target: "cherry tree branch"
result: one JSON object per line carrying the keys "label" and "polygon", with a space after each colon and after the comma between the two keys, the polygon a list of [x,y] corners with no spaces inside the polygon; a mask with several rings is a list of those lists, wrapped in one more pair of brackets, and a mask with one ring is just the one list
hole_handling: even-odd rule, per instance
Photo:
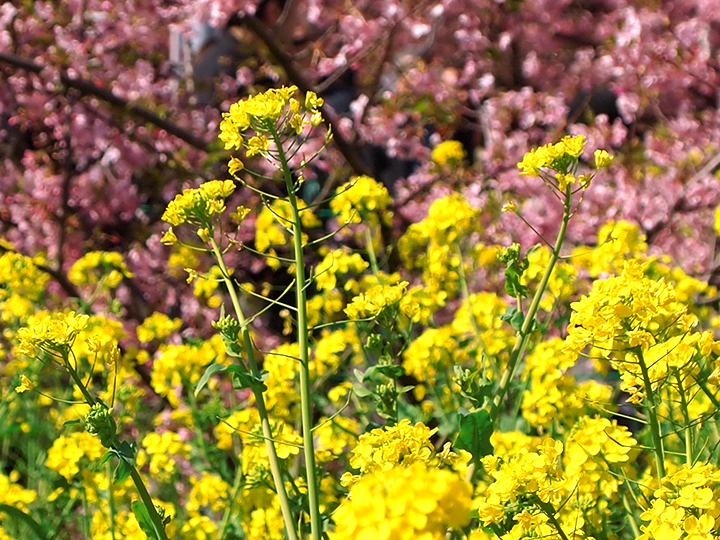
{"label": "cherry tree branch", "polygon": [[[185,129],[142,106],[131,102],[119,96],[110,90],[101,87],[83,78],[70,76],[66,72],[60,71],[60,81],[64,86],[78,90],[81,94],[96,97],[132,115],[152,124],[196,148],[205,152],[209,152],[209,146],[206,141]],[[46,66],[10,53],[0,52],[0,62],[34,73],[41,73]]]}
{"label": "cherry tree branch", "polygon": [[[265,25],[253,16],[246,16],[241,19],[255,35],[264,43],[275,60],[283,69],[290,80],[304,93],[315,90],[295,67],[291,58],[279,45]],[[369,170],[359,157],[356,149],[341,134],[333,115],[329,114],[327,108],[323,105],[321,109],[324,118],[331,127],[335,144],[356,175],[370,175]]]}

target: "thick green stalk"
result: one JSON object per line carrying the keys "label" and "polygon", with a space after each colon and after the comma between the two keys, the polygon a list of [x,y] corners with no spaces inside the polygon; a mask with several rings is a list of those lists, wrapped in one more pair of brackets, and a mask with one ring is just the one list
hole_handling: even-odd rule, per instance
{"label": "thick green stalk", "polygon": [[[279,461],[273,440],[273,436],[262,391],[255,386],[252,390],[254,395],[264,437],[273,480],[275,485],[287,534],[289,540],[298,540]],[[221,272],[237,317],[242,329],[243,341],[243,346],[248,359],[248,365],[253,376],[258,378],[260,375],[250,334],[237,294],[236,290],[222,256],[222,252],[212,235],[210,239],[211,246]]]}
{"label": "thick green stalk", "polygon": [[374,276],[379,277],[379,269],[373,243],[372,232],[370,229],[369,225],[366,225],[365,230],[365,239],[366,247],[370,261],[371,268],[373,272]]}
{"label": "thick green stalk", "polygon": [[681,400],[681,410],[685,424],[685,443],[686,463],[690,468],[693,463],[693,458],[692,453],[694,445],[693,428],[689,415],[688,404],[680,374],[676,371],[674,374],[678,386],[678,390]]}
{"label": "thick green stalk", "polygon": [[523,355],[529,339],[531,329],[543,295],[547,287],[551,274],[560,255],[560,251],[563,243],[571,213],[571,190],[568,186],[565,195],[564,210],[563,217],[547,268],[536,291],[521,328],[517,334],[514,346],[511,351],[507,369],[504,372],[496,391],[490,414],[491,420],[495,424],[502,403],[517,366]]}
{"label": "thick green stalk", "polygon": [[168,540],[162,520],[156,509],[151,497],[148,492],[142,478],[134,465],[132,465],[130,469],[130,475],[133,481],[143,503],[147,510],[157,537],[160,540]]}
{"label": "thick green stalk", "polygon": [[662,487],[662,480],[665,475],[664,458],[664,451],[660,426],[655,409],[655,396],[650,379],[649,372],[641,350],[638,346],[634,352],[635,352],[642,375],[645,394],[645,406],[648,416],[648,421],[653,441],[654,450],[658,479],[658,485]]}
{"label": "thick green stalk", "polygon": [[109,518],[109,525],[111,537],[111,540],[116,540],[115,521],[115,506],[113,494],[113,483],[112,478],[113,478],[111,462],[110,464],[109,460],[106,464],[106,472],[108,480],[108,496]]}
{"label": "thick green stalk", "polygon": [[64,365],[73,380],[73,381],[83,395],[88,405],[92,406],[96,404],[97,402],[88,391],[81,379],[75,368],[71,364],[69,360],[69,352],[63,352],[63,359]]}
{"label": "thick green stalk", "polygon": [[309,355],[309,342],[306,307],[306,282],[302,238],[302,226],[298,204],[288,162],[279,136],[273,127],[272,133],[276,144],[290,204],[293,224],[293,239],[295,262],[298,341],[300,357],[301,420],[302,424],[304,453],[307,481],[312,540],[321,540],[322,531],[319,508],[318,485],[312,430],[313,426],[311,409],[310,390]]}

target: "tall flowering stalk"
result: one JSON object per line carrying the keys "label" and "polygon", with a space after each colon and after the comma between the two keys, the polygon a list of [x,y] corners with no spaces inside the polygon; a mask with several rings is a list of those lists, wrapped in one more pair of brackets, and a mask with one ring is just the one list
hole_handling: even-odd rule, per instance
{"label": "tall flowering stalk", "polygon": [[[54,365],[57,369],[66,372],[90,409],[84,420],[85,430],[99,439],[101,443],[108,451],[103,459],[117,458],[119,462],[112,481],[120,481],[130,476],[141,499],[140,503],[133,503],[133,510],[138,521],[157,540],[168,540],[165,527],[169,520],[155,505],[140,474],[135,465],[136,444],[118,440],[117,427],[110,408],[101,400],[90,392],[88,375],[80,371],[81,364],[74,348],[78,335],[85,330],[89,319],[88,315],[69,312],[67,313],[54,313],[45,318],[38,318],[32,323],[17,330],[18,352]],[[95,354],[95,361],[101,356],[109,366],[117,366],[120,355],[116,342],[110,347],[102,345],[103,336],[93,334],[88,341],[88,349]],[[30,387],[29,381],[23,381],[24,387]]]}
{"label": "tall flowering stalk", "polygon": [[[305,239],[303,233],[304,215],[307,209],[297,195],[299,185],[294,182],[290,161],[302,147],[308,132],[323,121],[318,109],[323,101],[310,91],[302,104],[293,97],[298,89],[293,87],[270,90],[234,104],[222,117],[220,138],[225,144],[225,150],[244,149],[246,157],[261,156],[279,171],[286,191],[286,198],[283,203],[289,205],[289,216],[281,215],[274,206],[267,207],[282,228],[291,232],[294,259],[297,329],[298,334],[301,414],[312,540],[320,540],[321,528],[314,446],[310,390],[309,345],[306,300],[307,281],[303,253]],[[235,190],[234,181],[211,181],[194,190],[187,190],[170,203],[162,219],[176,226],[187,222],[197,227],[197,234],[215,258],[238,320],[226,317],[216,324],[232,355],[246,359],[240,370],[231,370],[253,393],[260,418],[272,474],[288,536],[292,540],[297,538],[296,521],[291,510],[263,392],[266,388],[255,357],[255,351],[247,320],[240,303],[236,286],[224,262],[221,231],[216,218],[225,208],[224,200]],[[234,157],[229,161],[229,172],[234,175],[246,167],[241,160]],[[163,239],[168,244],[178,240],[171,227]],[[253,187],[262,197],[277,198],[261,189]],[[240,221],[245,215],[244,210],[239,209]]]}
{"label": "tall flowering stalk", "polygon": [[[597,170],[610,164],[612,158],[605,150],[595,150],[595,171],[591,174],[577,175],[579,159],[583,152],[586,142],[583,135],[572,137],[566,136],[560,142],[543,146],[528,152],[518,166],[522,175],[540,178],[563,204],[563,215],[557,237],[551,251],[549,261],[526,314],[520,313],[523,321],[510,354],[509,362],[494,393],[494,397],[490,410],[490,418],[493,424],[497,420],[500,408],[516,369],[526,350],[540,304],[555,266],[559,258],[569,221],[577,209],[577,203],[573,207],[573,197],[589,185]],[[509,280],[506,289],[519,300],[517,310],[521,310],[522,295],[518,272],[505,273]],[[507,249],[501,257],[511,270],[520,266],[519,250]],[[511,203],[504,210],[516,212],[515,206]]]}

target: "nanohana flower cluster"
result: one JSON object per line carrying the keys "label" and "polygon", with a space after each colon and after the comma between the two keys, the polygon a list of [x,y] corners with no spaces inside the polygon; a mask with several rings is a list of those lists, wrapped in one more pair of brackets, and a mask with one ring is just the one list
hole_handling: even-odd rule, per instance
{"label": "nanohana flower cluster", "polygon": [[[556,187],[559,191],[563,192],[572,184],[579,183],[581,188],[587,187],[592,179],[592,175],[581,175],[575,178],[575,171],[578,161],[584,150],[586,139],[582,134],[577,136],[565,136],[559,143],[545,145],[526,153],[523,159],[518,165],[522,175],[540,177]],[[609,166],[613,159],[605,150],[596,150],[594,154],[594,163],[596,170]],[[554,176],[544,172],[548,169],[554,171]]]}
{"label": "nanohana flower cluster", "polygon": [[[223,119],[220,125],[220,140],[224,142],[226,150],[245,148],[248,156],[268,152],[270,143],[267,137],[291,131],[299,136],[307,125],[315,127],[322,123],[322,116],[319,109],[323,104],[323,99],[318,97],[314,92],[308,92],[302,105],[294,96],[298,90],[296,86],[271,89],[263,93],[255,95],[232,105],[227,113],[223,113]],[[258,133],[246,141],[243,134],[250,129]]]}
{"label": "nanohana flower cluster", "polygon": [[[132,334],[117,320],[94,313],[79,299],[77,311],[13,310],[3,336],[15,344],[5,371],[16,390],[0,409],[20,420],[13,432],[26,443],[46,436],[37,425],[67,426],[68,432],[56,437],[44,461],[54,491],[45,498],[68,509],[81,507],[86,535],[95,538],[257,539],[518,540],[525,538],[623,540],[717,540],[720,536],[720,475],[716,461],[720,345],[712,334],[720,325],[709,305],[695,305],[695,296],[715,289],[651,256],[637,225],[613,221],[600,229],[596,246],[545,246],[521,254],[519,245],[501,251],[484,243],[481,211],[459,194],[437,198],[429,207],[427,217],[409,228],[396,245],[403,271],[387,271],[376,250],[378,227],[390,225],[392,200],[386,187],[363,175],[342,186],[328,206],[344,229],[369,233],[343,245],[317,249],[310,228],[322,228],[325,215],[300,200],[287,161],[321,119],[322,100],[311,92],[299,101],[294,87],[273,90],[234,104],[223,117],[221,138],[227,148],[270,161],[282,173],[291,196],[282,199],[250,186],[267,203],[254,219],[253,257],[268,256],[268,268],[291,268],[296,286],[294,299],[270,300],[278,283],[238,285],[239,271],[222,257],[241,246],[225,223],[241,223],[250,211],[242,206],[225,221],[226,204],[249,169],[235,156],[228,165],[234,180],[215,180],[185,191],[170,202],[162,219],[174,226],[193,225],[204,247],[178,241],[171,227],[162,242],[174,245],[173,259],[195,279],[194,296],[216,309],[228,295],[215,335],[195,331],[188,319],[206,314],[179,304],[167,314],[142,310]],[[572,137],[530,151],[519,165],[523,175],[543,178],[571,216],[575,184],[586,188],[596,171],[613,161],[606,151],[596,150],[592,174],[579,174],[586,138]],[[0,303],[20,294],[39,302],[47,293],[34,260],[9,252],[0,257]],[[70,267],[70,282],[82,286],[106,281],[109,290],[131,274],[118,254],[93,251]],[[0,502],[26,513],[49,489],[24,490],[17,475],[0,477]],[[433,150],[434,170],[446,172],[466,159],[460,142],[447,140]],[[499,275],[510,251],[518,256],[517,290],[539,291],[531,301],[503,290]],[[43,387],[52,385],[68,406],[52,407]],[[257,318],[267,310],[280,319],[279,330]],[[144,510],[123,502],[135,498],[138,490]],[[620,391],[629,396],[621,411],[616,406]],[[29,420],[43,406],[48,419]],[[357,239],[364,251],[351,249]],[[24,356],[43,360],[33,365]]]}

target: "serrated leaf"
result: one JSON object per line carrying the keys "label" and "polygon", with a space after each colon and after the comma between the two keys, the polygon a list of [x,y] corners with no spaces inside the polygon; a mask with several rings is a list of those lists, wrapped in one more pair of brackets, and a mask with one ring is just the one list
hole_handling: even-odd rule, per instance
{"label": "serrated leaf", "polygon": [[133,501],[131,506],[136,519],[142,531],[147,535],[150,540],[159,540],[147,509],[141,501]]}
{"label": "serrated leaf", "polygon": [[470,413],[462,410],[458,412],[458,417],[459,431],[454,446],[467,451],[473,456],[473,460],[477,461],[483,457],[493,453],[493,448],[490,442],[490,438],[493,432],[493,425],[488,410],[481,409]]}
{"label": "serrated leaf", "polygon": [[[229,369],[227,370],[233,373],[233,387],[236,389],[241,389],[248,388],[253,389],[257,388],[263,391],[267,390],[267,387],[264,383],[262,377],[256,377],[246,371],[238,369]],[[234,368],[238,366],[230,366]]]}
{"label": "serrated leaf", "polygon": [[518,310],[515,306],[507,306],[506,310],[504,314],[500,316],[500,319],[509,323],[512,327],[512,328],[518,332],[520,331],[524,322],[524,316],[522,312]]}
{"label": "serrated leaf", "polygon": [[117,453],[118,457],[126,461],[131,464],[135,464],[134,463],[135,456],[137,452],[137,445],[133,442],[124,441],[117,444],[115,450]]}
{"label": "serrated leaf", "polygon": [[214,363],[207,367],[203,375],[199,381],[194,392],[195,397],[197,397],[199,393],[205,386],[208,382],[211,376],[216,373],[226,371],[228,368],[228,366],[218,363]]}

